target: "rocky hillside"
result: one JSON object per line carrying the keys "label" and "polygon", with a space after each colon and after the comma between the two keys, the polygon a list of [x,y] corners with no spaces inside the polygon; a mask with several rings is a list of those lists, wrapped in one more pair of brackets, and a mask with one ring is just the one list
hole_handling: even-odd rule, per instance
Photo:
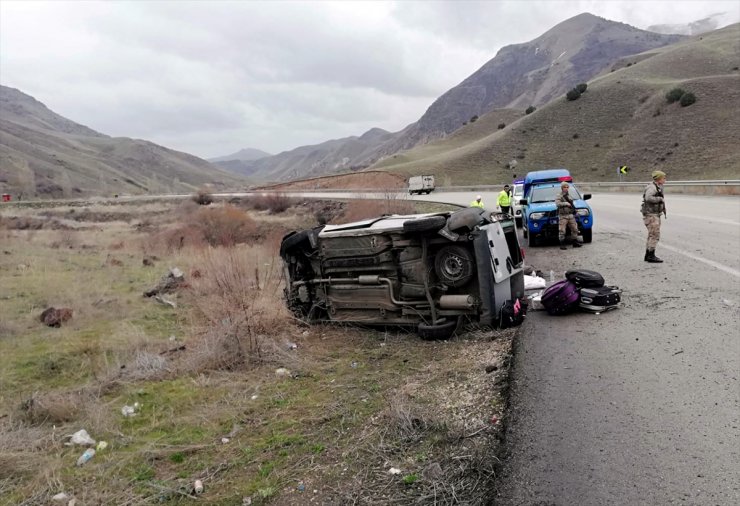
{"label": "rocky hillside", "polygon": [[0,191],[25,196],[64,197],[124,193],[137,193],[188,192],[209,183],[218,187],[241,188],[246,182],[240,177],[220,169],[199,158],[142,140],[109,137],[54,113],[40,102],[16,89],[0,85]]}
{"label": "rocky hillside", "polygon": [[622,57],[671,44],[681,39],[681,35],[666,35],[649,32],[588,14],[582,14],[561,23],[531,42],[503,47],[495,57],[457,86],[449,90],[432,104],[420,120],[393,134],[375,129],[358,138],[352,137],[332,141],[314,146],[306,146],[262,160],[248,169],[262,180],[285,180],[364,168],[383,158],[395,155],[401,151],[445,137],[459,129],[473,118],[500,109],[525,109],[531,105],[539,106],[562,94],[577,84],[591,79]]}
{"label": "rocky hillside", "polygon": [[[433,172],[458,184],[497,183],[510,180],[509,160],[516,159],[518,173],[550,167],[568,166],[578,179],[595,181],[616,179],[616,167],[628,164],[633,170],[628,179],[645,180],[653,169],[659,168],[668,172],[673,180],[688,179],[736,178],[740,164],[740,150],[736,139],[740,124],[737,107],[740,102],[740,25],[736,25],[684,40],[668,46],[621,59],[588,83],[588,90],[577,100],[568,102],[562,94],[544,106],[499,129],[485,116],[466,128],[468,141],[456,134],[435,144],[433,153],[424,145],[379,162],[375,167],[406,175]],[[697,101],[687,106],[667,102],[665,94],[675,87],[695,94]]]}

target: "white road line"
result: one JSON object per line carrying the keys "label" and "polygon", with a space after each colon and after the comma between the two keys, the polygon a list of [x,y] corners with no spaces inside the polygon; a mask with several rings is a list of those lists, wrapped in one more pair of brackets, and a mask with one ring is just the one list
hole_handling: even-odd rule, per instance
{"label": "white road line", "polygon": [[[736,277],[740,278],[740,270],[735,269],[719,262],[707,259],[666,243],[663,241],[659,241],[659,246],[684,256],[703,263]],[[624,234],[637,239],[644,241],[644,236],[612,227],[606,226],[605,229]]]}
{"label": "white road line", "polygon": [[661,241],[659,244],[662,247],[690,258],[706,264],[736,277],[740,278],[740,271],[720,263],[698,256],[676,247],[665,243]]}
{"label": "white road line", "polygon": [[[677,217],[701,220],[701,221],[718,223],[737,226],[740,227],[740,222],[731,220],[716,218],[710,216],[694,214],[693,215],[689,214],[675,213],[671,212],[670,217]],[[611,204],[609,203],[600,202],[596,205],[627,210],[635,211],[634,207]],[[636,213],[639,217],[639,209]]]}

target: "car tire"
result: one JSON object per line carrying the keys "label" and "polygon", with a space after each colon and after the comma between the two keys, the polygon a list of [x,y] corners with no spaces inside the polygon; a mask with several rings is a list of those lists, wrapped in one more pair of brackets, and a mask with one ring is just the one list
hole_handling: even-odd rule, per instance
{"label": "car tire", "polygon": [[483,214],[486,212],[482,209],[473,207],[459,210],[456,211],[451,214],[447,222],[447,228],[452,232],[460,233],[472,231],[477,226],[485,221]]}
{"label": "car tire", "polygon": [[527,243],[528,247],[532,248],[537,246],[539,242],[538,237],[536,234],[528,233],[527,236]]}
{"label": "car tire", "polygon": [[280,252],[281,258],[288,251],[293,248],[299,245],[305,241],[308,242],[309,238],[310,230],[305,230],[291,234],[283,238],[280,248]]}
{"label": "car tire", "polygon": [[422,323],[418,325],[417,330],[418,335],[424,340],[445,340],[451,338],[457,327],[457,320],[434,325],[429,325]]}
{"label": "car tire", "polygon": [[430,231],[436,231],[442,228],[445,224],[447,219],[443,216],[433,216],[429,217],[405,221],[403,224],[403,231],[406,233],[414,233]]}
{"label": "car tire", "polygon": [[449,245],[442,248],[438,251],[435,257],[434,264],[435,273],[441,282],[451,287],[459,287],[465,285],[472,279],[475,272],[476,263],[472,253],[467,249],[461,246],[455,245]]}
{"label": "car tire", "polygon": [[517,227],[522,227],[522,219],[520,218],[515,218],[515,222]]}
{"label": "car tire", "polygon": [[592,241],[592,229],[582,230],[583,243],[591,243]]}

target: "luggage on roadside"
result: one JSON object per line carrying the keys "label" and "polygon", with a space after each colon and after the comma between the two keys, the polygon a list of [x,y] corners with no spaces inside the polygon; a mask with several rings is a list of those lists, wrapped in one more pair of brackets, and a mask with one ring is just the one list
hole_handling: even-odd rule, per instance
{"label": "luggage on roadside", "polygon": [[566,278],[580,288],[595,288],[604,286],[605,282],[603,276],[599,273],[595,271],[582,269],[573,269],[575,270],[570,270],[565,273]]}
{"label": "luggage on roadside", "polygon": [[580,309],[590,312],[602,312],[617,308],[621,300],[621,296],[622,290],[615,286],[602,286],[591,288],[581,288],[579,304]]}
{"label": "luggage on roadside", "polygon": [[499,315],[498,328],[504,329],[520,325],[523,321],[526,314],[527,305],[523,303],[521,299],[517,298],[518,299],[508,300],[502,305]]}
{"label": "luggage on roadside", "polygon": [[567,279],[556,282],[544,290],[541,296],[541,303],[549,314],[554,315],[561,315],[569,313],[573,311],[578,307],[580,300],[579,289],[574,283]]}

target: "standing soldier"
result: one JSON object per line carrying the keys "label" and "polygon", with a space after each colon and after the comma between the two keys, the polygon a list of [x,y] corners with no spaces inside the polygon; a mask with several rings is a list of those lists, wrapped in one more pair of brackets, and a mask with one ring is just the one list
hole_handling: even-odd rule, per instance
{"label": "standing soldier", "polygon": [[504,188],[499,194],[497,200],[497,204],[500,208],[502,213],[506,213],[509,214],[511,209],[511,196],[510,187],[508,184],[504,186]]}
{"label": "standing soldier", "polygon": [[477,195],[475,200],[470,203],[470,207],[473,207],[484,208],[484,204],[482,202],[482,197],[481,195]]}
{"label": "standing soldier", "polygon": [[645,256],[644,261],[651,263],[661,263],[664,261],[655,255],[655,249],[660,238],[661,214],[663,214],[667,217],[663,191],[663,186],[666,180],[666,174],[662,171],[657,170],[652,172],[653,183],[649,184],[645,189],[641,209],[643,220],[648,232]]}
{"label": "standing soldier", "polygon": [[560,249],[565,250],[565,236],[566,228],[570,228],[570,232],[573,237],[573,247],[577,248],[581,247],[578,237],[578,227],[575,218],[575,205],[569,194],[569,185],[566,181],[561,184],[561,192],[556,198],[555,202],[557,206],[559,218],[559,235]]}

